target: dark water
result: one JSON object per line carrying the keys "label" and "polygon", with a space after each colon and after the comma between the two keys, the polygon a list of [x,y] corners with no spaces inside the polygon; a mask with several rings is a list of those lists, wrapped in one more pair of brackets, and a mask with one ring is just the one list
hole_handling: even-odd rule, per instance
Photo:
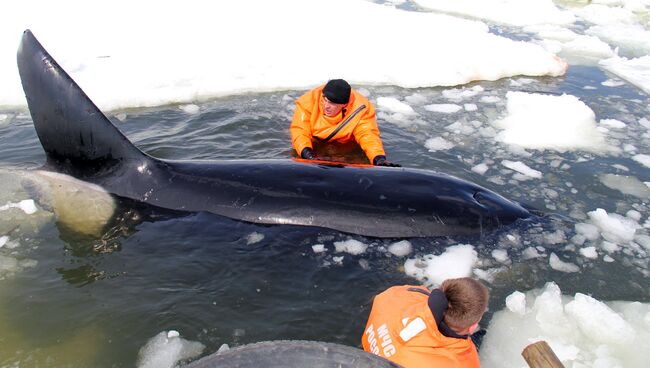
{"label": "dark water", "polygon": [[[257,225],[201,213],[176,213],[120,201],[119,216],[100,237],[82,236],[50,217],[33,229],[2,211],[0,221],[8,236],[21,244],[14,248],[0,247],[0,254],[19,260],[35,260],[38,264],[0,276],[0,367],[135,367],[139,349],[159,331],[175,329],[182,337],[205,344],[207,354],[225,343],[232,345],[275,339],[319,340],[358,346],[373,296],[390,285],[421,282],[405,275],[403,267],[405,259],[391,255],[385,248],[399,239],[382,240],[353,236],[319,228]],[[443,253],[447,246],[471,243],[479,253],[481,269],[501,266],[491,256],[492,249],[503,248],[505,236],[515,234],[524,246],[544,246],[546,257],[524,260],[522,245],[508,250],[512,264],[503,268],[489,285],[492,295],[484,326],[489,322],[492,313],[503,308],[505,296],[516,290],[529,290],[554,280],[566,295],[581,291],[602,300],[635,300],[650,303],[648,256],[645,252],[623,251],[611,254],[614,262],[581,258],[568,240],[575,234],[573,226],[587,212],[600,208],[623,215],[633,208],[647,218],[649,198],[637,198],[606,187],[598,180],[598,174],[617,173],[614,164],[627,166],[626,175],[650,182],[650,170],[630,159],[630,154],[604,155],[582,152],[531,151],[532,157],[518,157],[492,138],[477,133],[445,136],[457,145],[448,151],[429,152],[423,142],[446,132],[445,127],[459,120],[481,120],[486,127],[503,113],[507,90],[576,95],[595,111],[598,118],[613,118],[628,122],[628,128],[607,135],[608,142],[618,145],[632,144],[644,151],[649,143],[637,121],[648,114],[649,97],[628,85],[612,88],[600,84],[612,77],[593,67],[572,67],[564,78],[539,78],[516,88],[507,80],[479,83],[486,91],[461,103],[477,103],[478,111],[450,115],[432,113],[414,104],[420,123],[396,123],[379,108],[379,125],[389,158],[406,166],[445,172],[475,182],[540,210],[544,216],[479,237],[410,239],[414,250],[410,257]],[[277,93],[237,96],[198,103],[199,113],[188,113],[176,106],[110,112],[108,117],[142,150],[158,158],[177,159],[289,158],[292,154],[288,129],[294,102],[302,90]],[[25,171],[39,167],[45,158],[27,113],[6,110],[7,117],[0,125],[0,168]],[[417,92],[427,98],[426,104],[450,102],[441,95],[442,88],[408,90],[396,87],[364,87],[372,99],[388,95],[402,99]],[[498,162],[504,159],[523,162],[545,174],[541,180],[516,181]],[[363,254],[334,253],[333,242],[356,239],[371,247]],[[551,252],[580,266],[580,273],[563,273],[549,268],[548,256]],[[0,185],[1,204],[26,198],[13,195],[6,182]],[[471,167],[486,160],[496,162],[484,176],[470,171]],[[479,102],[480,96],[497,95],[502,103],[488,104]],[[547,236],[560,230],[565,240],[552,245]],[[316,254],[310,246],[323,243],[329,251]]]}

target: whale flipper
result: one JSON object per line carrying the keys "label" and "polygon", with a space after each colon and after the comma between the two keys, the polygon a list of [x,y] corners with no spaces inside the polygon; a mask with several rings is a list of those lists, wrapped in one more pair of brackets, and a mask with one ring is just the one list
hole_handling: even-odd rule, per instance
{"label": "whale flipper", "polygon": [[29,29],[23,33],[17,55],[18,67],[28,105],[38,137],[48,157],[48,161],[76,168],[88,167],[105,169],[130,158],[142,158],[146,156],[122,134],[97,107],[77,84],[59,65],[42,46]]}

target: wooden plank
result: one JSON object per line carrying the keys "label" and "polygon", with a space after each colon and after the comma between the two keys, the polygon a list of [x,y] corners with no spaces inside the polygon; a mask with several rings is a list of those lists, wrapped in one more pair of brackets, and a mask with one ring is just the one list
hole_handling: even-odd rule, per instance
{"label": "wooden plank", "polygon": [[530,368],[565,368],[548,344],[544,341],[539,341],[529,345],[522,351],[522,355],[526,361]]}

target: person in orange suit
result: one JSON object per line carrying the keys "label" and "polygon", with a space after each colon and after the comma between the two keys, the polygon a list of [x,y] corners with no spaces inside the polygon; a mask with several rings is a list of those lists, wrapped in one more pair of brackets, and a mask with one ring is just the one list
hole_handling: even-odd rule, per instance
{"label": "person in orange suit", "polygon": [[362,337],[362,344],[365,351],[381,356],[406,368],[432,367],[443,368],[480,368],[480,363],[476,348],[470,337],[478,328],[478,324],[487,308],[489,293],[486,287],[478,281],[470,278],[446,279],[438,289],[430,290],[424,287],[407,285],[391,287],[375,297],[370,315]]}
{"label": "person in orange suit", "polygon": [[364,152],[368,159],[373,165],[386,166],[401,166],[394,163],[387,161],[376,120],[375,109],[368,99],[355,90],[344,79],[334,79],[306,93],[296,100],[296,106],[290,129],[293,148],[301,158],[312,160],[317,158],[314,149],[314,141],[321,143],[333,142],[344,143],[356,142]]}

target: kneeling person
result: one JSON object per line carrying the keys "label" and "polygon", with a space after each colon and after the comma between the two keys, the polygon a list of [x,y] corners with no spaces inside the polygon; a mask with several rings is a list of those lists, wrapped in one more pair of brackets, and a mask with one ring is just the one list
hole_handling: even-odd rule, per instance
{"label": "kneeling person", "polygon": [[418,367],[437,367],[441,368],[480,367],[479,357],[470,335],[477,330],[478,324],[487,308],[489,293],[484,285],[470,277],[445,280],[439,289],[429,290],[424,287],[407,285],[391,287],[375,297],[370,315],[362,337],[363,350],[383,357],[407,368]]}

